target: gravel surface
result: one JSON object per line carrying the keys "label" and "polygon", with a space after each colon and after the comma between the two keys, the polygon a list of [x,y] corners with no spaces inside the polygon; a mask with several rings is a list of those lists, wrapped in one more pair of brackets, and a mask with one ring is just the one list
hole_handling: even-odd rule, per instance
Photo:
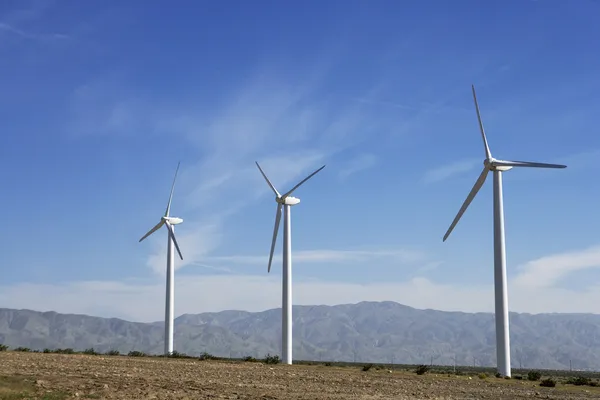
{"label": "gravel surface", "polygon": [[203,361],[191,359],[169,359],[116,356],[96,356],[6,352],[0,352],[0,377],[7,381],[16,377],[29,383],[30,397],[11,397],[0,390],[0,398],[35,398],[58,399],[71,397],[105,399],[338,399],[561,399],[600,399],[600,388],[558,385],[555,389],[539,387],[539,383],[513,380],[427,374],[422,376],[409,372],[382,370],[362,371],[358,368],[348,367],[266,365],[261,363],[212,361]]}

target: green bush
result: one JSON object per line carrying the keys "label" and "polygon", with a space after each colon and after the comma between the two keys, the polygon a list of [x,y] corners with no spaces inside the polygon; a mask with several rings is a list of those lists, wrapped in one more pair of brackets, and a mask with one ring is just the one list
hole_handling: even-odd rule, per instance
{"label": "green bush", "polygon": [[120,354],[121,353],[117,350],[111,350],[105,353],[105,354],[109,356],[119,356]]}
{"label": "green bush", "polygon": [[362,371],[366,371],[365,372],[370,370],[373,366],[373,364],[367,364],[362,367]]}
{"label": "green bush", "polygon": [[530,381],[536,381],[540,380],[541,376],[541,373],[538,371],[529,371],[527,375],[527,379]]}
{"label": "green bush", "polygon": [[583,376],[578,376],[576,377],[572,377],[568,379],[566,383],[579,386],[583,386],[590,385],[590,383],[592,383],[591,379]]}
{"label": "green bush", "polygon": [[83,354],[92,355],[96,355],[100,354],[96,352],[93,347],[91,348],[85,349],[83,352]]}
{"label": "green bush", "polygon": [[13,351],[22,352],[30,352],[31,350],[30,348],[24,347],[18,347]]}
{"label": "green bush", "polygon": [[140,351],[130,351],[128,354],[129,357],[145,357],[146,355],[146,354]]}
{"label": "green bush", "polygon": [[551,378],[542,379],[539,385],[543,387],[554,387],[556,386],[556,382]]}
{"label": "green bush", "polygon": [[520,375],[515,375],[513,378],[517,380],[521,380],[524,378]]}
{"label": "green bush", "polygon": [[416,367],[415,372],[418,375],[422,375],[428,372],[430,368],[426,365],[420,365]]}
{"label": "green bush", "polygon": [[200,360],[218,360],[219,358],[207,352],[203,352],[199,357]]}
{"label": "green bush", "polygon": [[8,350],[8,346],[3,344],[0,344],[0,351],[6,351]]}
{"label": "green bush", "polygon": [[57,349],[54,351],[55,353],[64,354],[75,354],[75,351],[71,348],[68,348],[64,349]]}
{"label": "green bush", "polygon": [[251,356],[247,356],[243,358],[243,361],[248,362],[255,362],[259,361],[255,358]]}
{"label": "green bush", "polygon": [[263,362],[266,364],[276,364],[280,363],[280,357],[277,355],[273,355],[267,354],[264,359]]}
{"label": "green bush", "polygon": [[487,379],[488,377],[487,373],[483,372],[478,374],[479,379]]}
{"label": "green bush", "polygon": [[325,362],[324,365],[327,366],[332,366],[332,363],[330,362]]}

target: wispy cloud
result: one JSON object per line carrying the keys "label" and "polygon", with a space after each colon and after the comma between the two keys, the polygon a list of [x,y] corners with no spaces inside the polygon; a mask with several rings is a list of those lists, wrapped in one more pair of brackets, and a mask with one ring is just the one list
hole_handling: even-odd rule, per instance
{"label": "wispy cloud", "polygon": [[423,178],[423,182],[429,184],[448,179],[456,175],[459,175],[472,170],[476,167],[478,163],[481,163],[481,160],[473,159],[463,159],[456,162],[432,169],[426,172]]}
{"label": "wispy cloud", "polygon": [[377,164],[378,160],[377,156],[373,154],[369,153],[364,153],[366,154],[361,154],[351,160],[343,166],[339,173],[340,179],[345,179],[352,175],[356,173],[373,167]]}
{"label": "wispy cloud", "polygon": [[[295,262],[306,263],[348,263],[363,262],[385,258],[401,263],[412,263],[421,262],[426,259],[426,255],[420,252],[411,250],[336,250],[326,249],[324,250],[315,250],[295,251],[293,257]],[[206,262],[254,265],[260,265],[265,263],[269,255],[256,256],[248,255],[242,255],[240,256],[221,256],[209,257],[205,259]],[[274,260],[281,259],[281,252],[274,254]]]}
{"label": "wispy cloud", "polygon": [[520,267],[520,272],[514,280],[514,283],[521,286],[532,288],[545,288],[554,286],[562,278],[570,274],[580,270],[592,268],[600,268],[600,246],[593,246],[589,248],[581,250],[545,256],[527,263]]}
{"label": "wispy cloud", "polygon": [[0,32],[10,33],[26,39],[37,40],[60,40],[69,39],[69,35],[58,33],[34,33],[20,29],[12,25],[0,21]]}
{"label": "wispy cloud", "polygon": [[[260,75],[233,92],[224,94],[218,105],[199,112],[192,103],[180,104],[176,99],[169,103],[168,96],[157,102],[127,87],[124,75],[116,74],[79,87],[73,94],[73,117],[70,124],[71,132],[101,135],[176,135],[188,143],[188,150],[196,156],[182,166],[178,180],[178,204],[186,220],[177,231],[184,258],[183,262],[177,261],[178,268],[203,260],[220,246],[226,220],[259,198],[271,193],[253,162],[259,162],[278,189],[282,191],[333,157],[355,146],[381,127],[372,117],[371,112],[360,104],[341,106],[334,101],[327,102],[320,94],[320,81],[313,79],[294,85],[282,82],[270,74]],[[166,242],[155,240],[155,250],[147,264],[156,272],[164,271]],[[375,162],[374,155],[365,155],[350,166],[355,172]],[[201,228],[209,224],[211,229]]]}

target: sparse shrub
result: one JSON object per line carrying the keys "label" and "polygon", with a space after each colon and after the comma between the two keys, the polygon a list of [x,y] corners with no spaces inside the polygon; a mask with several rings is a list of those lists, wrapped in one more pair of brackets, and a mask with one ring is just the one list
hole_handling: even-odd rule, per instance
{"label": "sparse shrub", "polygon": [[13,351],[22,352],[30,352],[31,350],[30,348],[24,347],[18,347]]}
{"label": "sparse shrub", "polygon": [[96,355],[100,354],[96,352],[93,347],[91,348],[85,349],[83,352],[83,354],[92,355]]}
{"label": "sparse shrub", "polygon": [[3,344],[0,344],[0,351],[6,351],[8,350],[8,346]]}
{"label": "sparse shrub", "polygon": [[140,351],[130,351],[128,354],[129,357],[142,357],[146,356],[146,354]]}
{"label": "sparse shrub", "polygon": [[540,380],[541,376],[541,373],[538,371],[529,371],[527,375],[527,379],[530,381],[536,381]]}
{"label": "sparse shrub", "polygon": [[325,362],[324,365],[327,366],[332,366],[332,363],[330,362]]}
{"label": "sparse shrub", "polygon": [[219,358],[207,352],[203,352],[199,357],[200,360],[216,360]]}
{"label": "sparse shrub", "polygon": [[105,354],[109,356],[119,356],[120,354],[121,353],[117,350],[111,350],[105,353]]}
{"label": "sparse shrub", "polygon": [[524,378],[520,375],[515,375],[513,378],[517,380],[521,380]]}
{"label": "sparse shrub", "polygon": [[53,352],[60,354],[73,354],[76,352],[71,348],[67,348],[65,349],[57,349]]}
{"label": "sparse shrub", "polygon": [[509,380],[512,378],[509,376],[504,376],[504,379]]}
{"label": "sparse shrub", "polygon": [[576,376],[578,377],[572,377],[568,379],[566,383],[569,384],[580,386],[590,385],[591,381],[589,378],[581,376]]}
{"label": "sparse shrub", "polygon": [[556,383],[554,379],[550,378],[542,379],[539,385],[543,387],[555,387],[556,385]]}
{"label": "sparse shrub", "polygon": [[429,366],[425,365],[420,365],[416,367],[415,372],[418,375],[422,375],[428,372],[430,368]]}
{"label": "sparse shrub", "polygon": [[488,377],[487,373],[483,372],[478,374],[479,379],[487,379]]}
{"label": "sparse shrub", "polygon": [[43,348],[43,353],[52,353],[52,350],[48,349],[50,348],[45,348],[44,350]]}
{"label": "sparse shrub", "polygon": [[277,355],[273,355],[267,354],[264,359],[263,362],[266,364],[276,364],[280,363],[280,357]]}
{"label": "sparse shrub", "polygon": [[500,372],[496,372],[495,375],[496,378],[502,378],[502,374],[501,376]]}
{"label": "sparse shrub", "polygon": [[600,385],[599,384],[598,381],[590,381],[588,385],[592,387],[596,387]]}
{"label": "sparse shrub", "polygon": [[373,364],[367,364],[362,367],[362,371],[366,371],[365,372],[370,370],[373,366]]}
{"label": "sparse shrub", "polygon": [[259,361],[255,358],[251,356],[247,356],[243,358],[243,361],[248,362],[255,362]]}

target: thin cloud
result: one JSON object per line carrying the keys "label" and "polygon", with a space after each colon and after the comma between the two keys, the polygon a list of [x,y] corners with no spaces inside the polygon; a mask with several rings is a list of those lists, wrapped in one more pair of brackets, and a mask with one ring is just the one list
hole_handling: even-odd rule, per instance
{"label": "thin cloud", "polygon": [[366,154],[362,154],[356,157],[349,162],[343,167],[339,173],[340,178],[345,179],[354,174],[373,167],[377,164],[378,160],[377,156],[373,154],[368,153]]}
{"label": "thin cloud", "polygon": [[465,159],[450,164],[435,168],[426,172],[423,178],[423,183],[429,184],[444,180],[449,179],[454,176],[462,174],[466,172],[470,171],[476,167],[478,162],[481,162],[481,160],[471,159]]}
{"label": "thin cloud", "polygon": [[595,268],[600,268],[600,246],[593,246],[586,249],[546,256],[529,262],[520,267],[521,271],[515,279],[515,284],[525,287],[532,288],[546,288],[555,286],[562,278],[574,272],[586,269]]}
{"label": "thin cloud", "polygon": [[[325,249],[321,250],[314,250],[294,251],[294,262],[307,263],[348,263],[363,262],[371,260],[384,258],[393,260],[402,263],[411,263],[420,262],[426,259],[426,255],[418,251],[406,250],[340,250]],[[265,263],[268,256],[241,255],[239,256],[221,256],[209,257],[205,259],[207,262],[218,263],[224,263],[250,265],[260,265]],[[281,253],[274,253],[274,260],[281,259]]]}

